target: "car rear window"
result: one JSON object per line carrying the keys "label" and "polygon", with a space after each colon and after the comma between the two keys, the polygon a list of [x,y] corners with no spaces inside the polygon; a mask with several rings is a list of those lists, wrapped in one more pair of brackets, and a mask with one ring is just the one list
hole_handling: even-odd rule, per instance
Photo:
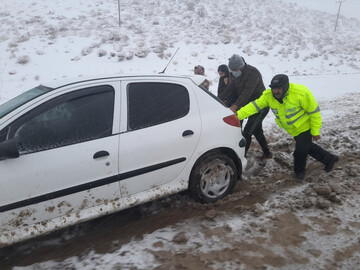
{"label": "car rear window", "polygon": [[132,83],[128,85],[128,129],[131,130],[139,129],[160,124],[178,119],[188,114],[190,106],[189,95],[188,91],[184,86],[170,83],[160,83],[148,82],[146,83]]}

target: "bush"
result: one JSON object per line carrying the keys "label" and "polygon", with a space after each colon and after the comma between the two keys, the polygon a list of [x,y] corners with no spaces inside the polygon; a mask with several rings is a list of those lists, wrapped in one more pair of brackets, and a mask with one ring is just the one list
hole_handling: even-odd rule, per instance
{"label": "bush", "polygon": [[21,43],[29,40],[30,39],[30,35],[31,34],[27,33],[23,35],[22,35],[19,37],[18,37],[16,41],[17,43]]}
{"label": "bush", "polygon": [[107,53],[105,50],[99,50],[98,52],[98,56],[101,57],[105,56]]}
{"label": "bush", "polygon": [[87,48],[83,48],[81,52],[82,55],[84,56],[89,55],[92,51],[92,49],[88,47]]}
{"label": "bush", "polygon": [[17,59],[17,63],[20,64],[24,65],[27,64],[30,60],[29,56],[25,55],[25,56],[18,57]]}

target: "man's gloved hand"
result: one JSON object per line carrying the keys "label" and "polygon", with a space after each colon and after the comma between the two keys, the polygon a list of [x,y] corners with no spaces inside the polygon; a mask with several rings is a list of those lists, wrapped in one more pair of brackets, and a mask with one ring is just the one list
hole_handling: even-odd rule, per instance
{"label": "man's gloved hand", "polygon": [[318,141],[320,139],[320,135],[316,135],[318,136],[312,136],[312,138],[314,141]]}

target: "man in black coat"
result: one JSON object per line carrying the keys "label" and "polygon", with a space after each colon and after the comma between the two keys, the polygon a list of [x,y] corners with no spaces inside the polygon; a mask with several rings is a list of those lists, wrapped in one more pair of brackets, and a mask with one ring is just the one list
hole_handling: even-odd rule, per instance
{"label": "man in black coat", "polygon": [[[229,60],[228,66],[231,72],[228,86],[219,94],[219,98],[234,112],[235,112],[248,103],[255,100],[260,97],[265,88],[260,72],[255,67],[248,65],[242,57],[236,54],[234,54]],[[261,146],[263,153],[260,159],[272,158],[272,154],[269,149],[262,127],[262,122],[266,116],[270,108],[267,108],[260,111],[259,113],[249,117],[243,131],[243,134],[246,140],[245,154],[246,154],[251,144],[252,136],[253,134]]]}

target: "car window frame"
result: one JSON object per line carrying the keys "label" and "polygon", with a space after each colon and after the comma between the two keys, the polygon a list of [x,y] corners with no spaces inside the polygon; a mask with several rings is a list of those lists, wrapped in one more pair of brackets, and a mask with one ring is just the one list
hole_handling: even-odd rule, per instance
{"label": "car window frame", "polygon": [[[115,108],[115,103],[116,93],[115,89],[112,85],[108,84],[103,84],[99,85],[88,86],[80,89],[73,90],[69,92],[64,93],[54,97],[42,103],[28,111],[14,120],[2,129],[0,132],[1,135],[8,128],[7,134],[5,140],[13,139],[15,133],[24,123],[46,111],[54,107],[67,101],[88,96],[95,95],[100,93],[111,92],[113,93],[113,107],[112,122],[111,126],[112,130],[110,135],[103,136],[99,138],[96,138],[79,142],[70,143],[65,145],[62,145],[40,150],[27,153],[20,153],[20,156],[59,148],[73,145],[75,144],[87,142],[100,139],[107,137],[112,136],[114,131],[113,129]],[[104,91],[104,86],[108,87],[108,89]]]}
{"label": "car window frame", "polygon": [[[127,132],[129,132],[139,130],[156,126],[166,123],[174,121],[180,119],[184,117],[190,113],[191,105],[190,91],[188,87],[187,87],[181,83],[172,81],[135,81],[131,82],[128,82],[126,86],[126,92],[127,112]],[[174,118],[170,120],[164,121],[149,125],[141,127],[134,128],[130,127],[130,98],[129,93],[131,85],[135,85],[133,84],[161,84],[174,85],[182,87],[186,91],[188,102],[188,108],[186,113],[178,117]]]}
{"label": "car window frame", "polygon": [[[27,103],[28,103],[37,98],[55,89],[51,88],[41,85],[38,86],[33,88],[27,91],[26,91],[19,95],[2,104],[0,104],[0,120],[1,119],[12,112],[13,111]],[[2,112],[1,110],[2,108],[3,110]]]}

